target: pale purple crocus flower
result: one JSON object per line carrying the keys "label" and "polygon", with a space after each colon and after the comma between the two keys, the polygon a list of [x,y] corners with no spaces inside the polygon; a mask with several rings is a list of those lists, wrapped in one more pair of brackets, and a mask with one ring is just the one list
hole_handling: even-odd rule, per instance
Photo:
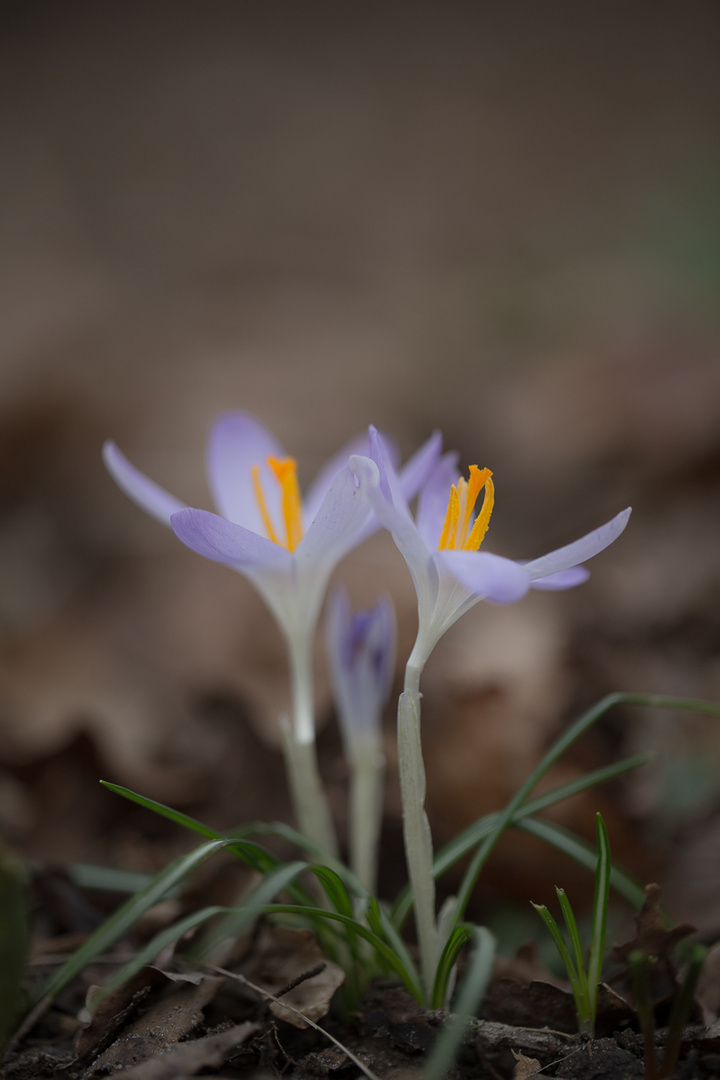
{"label": "pale purple crocus flower", "polygon": [[370,894],[374,894],[377,878],[377,854],[382,823],[385,762],[381,721],[383,709],[389,697],[394,676],[396,647],[396,622],[394,608],[389,598],[382,598],[369,610],[352,611],[344,588],[337,588],[331,593],[326,614],[326,651],[340,727],[350,772],[349,809],[349,848],[351,869]]}
{"label": "pale purple crocus flower", "polygon": [[[337,849],[332,819],[319,775],[315,753],[312,647],[318,616],[329,577],[342,556],[380,525],[371,508],[368,495],[348,463],[350,456],[369,452],[368,435],[352,441],[324,466],[302,500],[294,459],[287,457],[280,443],[260,421],[244,411],[229,411],[216,418],[209,433],[206,462],[208,481],[218,513],[190,508],[138,471],[111,441],[103,449],[104,462],[121,489],[144,510],[173,529],[178,538],[195,552],[239,571],[254,584],[274,614],[286,640],[290,664],[293,707],[293,725],[283,724],[283,747],[296,814],[304,834],[330,855]],[[426,480],[440,452],[440,435],[433,435],[399,472],[398,483],[404,498],[411,498]]]}
{"label": "pale purple crocus flower", "polygon": [[[232,567],[251,580],[275,615],[289,647],[295,695],[294,722],[296,737],[301,743],[314,740],[312,686],[309,677],[312,640],[328,579],[340,559],[380,524],[371,509],[367,494],[348,465],[350,456],[369,452],[368,435],[350,442],[324,466],[301,500],[294,463],[271,432],[257,418],[243,411],[227,411],[215,420],[209,432],[206,461],[208,481],[218,513],[190,508],[137,470],[111,441],[104,444],[103,455],[106,466],[122,490],[144,510],[171,528],[182,542],[201,555]],[[440,437],[435,433],[397,474],[394,448],[383,444],[404,499],[411,499],[428,476],[440,452]]]}
{"label": "pale purple crocus flower", "polygon": [[[501,605],[519,600],[531,589],[559,590],[573,587],[587,580],[589,572],[581,564],[613,543],[624,530],[631,512],[629,508],[579,540],[533,560],[521,562],[479,549],[494,505],[491,473],[471,465],[469,482],[460,478],[456,453],[444,454],[437,462],[419,497],[416,518],[412,516],[384,437],[371,428],[371,460],[352,459],[350,465],[368,491],[373,508],[383,525],[391,532],[412,576],[418,598],[419,630],[410,664],[418,676],[437,641],[464,613],[484,598]],[[476,510],[475,502],[484,488],[484,504]]]}
{"label": "pale purple crocus flower", "polygon": [[462,615],[483,598],[503,605],[520,599],[532,588],[565,589],[583,582],[589,574],[581,564],[603,550],[623,532],[631,510],[624,510],[609,522],[571,544],[529,562],[519,562],[479,549],[488,527],[495,494],[489,470],[471,466],[468,481],[459,476],[456,454],[446,454],[438,461],[426,485],[421,489],[416,518],[412,516],[384,439],[374,429],[370,429],[371,456],[351,458],[350,463],[382,524],[390,530],[412,576],[418,599],[418,634],[406,667],[404,689],[398,704],[398,762],[403,809],[403,827],[406,858],[413,896],[423,981],[429,1000],[447,928],[436,923],[432,835],[425,810],[426,776],[422,752],[420,675],[437,641]]}

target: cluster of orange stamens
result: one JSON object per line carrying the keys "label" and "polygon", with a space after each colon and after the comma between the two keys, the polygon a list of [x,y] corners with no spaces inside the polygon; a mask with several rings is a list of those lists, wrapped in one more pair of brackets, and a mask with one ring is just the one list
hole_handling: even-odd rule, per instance
{"label": "cluster of orange stamens", "polygon": [[[491,478],[492,474],[489,469],[482,469],[472,464],[469,468],[469,480],[460,477],[457,484],[452,486],[447,510],[438,546],[439,550],[478,550],[487,531],[494,503],[494,488]],[[483,503],[473,522],[473,513],[479,494],[484,489]]]}
{"label": "cluster of orange stamens", "polygon": [[302,502],[297,477],[297,464],[293,458],[280,459],[269,457],[266,462],[280,484],[282,496],[281,504],[283,520],[285,528],[285,538],[279,536],[269,512],[260,475],[260,465],[255,465],[252,469],[252,477],[255,494],[268,538],[273,542],[294,551],[304,534],[302,515]]}

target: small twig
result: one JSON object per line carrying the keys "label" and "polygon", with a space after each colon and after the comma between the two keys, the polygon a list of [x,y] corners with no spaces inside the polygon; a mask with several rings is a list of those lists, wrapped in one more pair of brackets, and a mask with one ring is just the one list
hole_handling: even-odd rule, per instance
{"label": "small twig", "polygon": [[282,997],[301,984],[321,973],[327,966],[326,962],[322,961],[310,969],[299,975],[286,984],[285,986],[276,992],[275,997],[278,998]]}
{"label": "small twig", "polygon": [[[243,983],[261,995],[279,1004],[299,1017],[308,1025],[323,1035],[345,1054],[369,1080],[379,1080],[375,1073],[358,1057],[354,1053],[331,1034],[313,1021],[299,1010],[284,1002],[279,1001],[278,996],[255,984],[241,974],[230,971],[212,964],[205,964],[208,969],[224,976]],[[287,993],[289,989],[313,975],[318,973],[316,969],[312,969],[311,972],[306,973],[287,987],[283,988],[279,993]]]}

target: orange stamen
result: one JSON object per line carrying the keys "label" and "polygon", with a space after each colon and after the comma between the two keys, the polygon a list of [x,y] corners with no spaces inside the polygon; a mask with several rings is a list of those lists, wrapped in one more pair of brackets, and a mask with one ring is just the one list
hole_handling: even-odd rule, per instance
{"label": "orange stamen", "polygon": [[484,482],[485,491],[482,506],[476,518],[470,533],[463,546],[465,550],[478,550],[488,529],[494,503],[494,487],[489,470],[484,470],[488,475]]}
{"label": "orange stamen", "polygon": [[[469,467],[469,482],[462,478],[451,489],[447,510],[438,546],[440,550],[478,550],[487,531],[494,502],[494,489],[491,478],[492,474],[489,469],[480,469],[475,464]],[[474,522],[471,526],[473,512],[479,495],[484,488],[485,492],[482,506]]]}
{"label": "orange stamen", "polygon": [[443,550],[455,547],[455,541],[460,510],[460,501],[458,489],[455,485],[452,485],[446,514],[438,546],[439,550]]}
{"label": "orange stamen", "polygon": [[260,465],[255,465],[252,469],[252,477],[255,494],[268,538],[274,543],[279,543],[268,509],[260,477]]}
{"label": "orange stamen", "polygon": [[268,464],[274,473],[281,487],[282,493],[282,509],[285,526],[287,541],[285,545],[290,552],[294,551],[302,538],[304,532],[302,520],[302,502],[297,477],[297,462],[291,458],[282,459],[268,458]]}

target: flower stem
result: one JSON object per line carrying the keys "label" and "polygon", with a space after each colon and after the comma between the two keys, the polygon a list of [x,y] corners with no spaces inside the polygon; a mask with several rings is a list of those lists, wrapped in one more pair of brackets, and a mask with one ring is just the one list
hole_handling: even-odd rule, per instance
{"label": "flower stem", "polygon": [[422,751],[420,730],[421,696],[419,689],[420,668],[408,663],[404,691],[400,697],[398,707],[398,760],[403,813],[403,828],[407,868],[414,901],[415,922],[420,952],[421,969],[426,997],[428,1002],[432,993],[438,956],[437,928],[435,918],[435,887],[433,873],[433,851],[431,831],[424,807],[426,790],[426,777]]}
{"label": "flower stem", "polygon": [[380,746],[373,741],[356,746],[351,758],[349,835],[350,865],[353,872],[371,895],[375,895],[377,878],[377,857],[383,813],[383,786],[385,770],[385,759]]}
{"label": "flower stem", "polygon": [[287,640],[290,665],[293,712],[292,726],[286,719],[281,724],[284,756],[291,798],[299,829],[305,836],[334,858],[338,857],[338,843],[332,816],[318,766],[315,738],[312,653],[312,632],[298,634]]}
{"label": "flower stem", "polygon": [[338,844],[329,805],[318,767],[315,741],[301,742],[287,719],[283,718],[282,728],[283,748],[287,775],[293,807],[300,832],[334,859],[338,857]]}

